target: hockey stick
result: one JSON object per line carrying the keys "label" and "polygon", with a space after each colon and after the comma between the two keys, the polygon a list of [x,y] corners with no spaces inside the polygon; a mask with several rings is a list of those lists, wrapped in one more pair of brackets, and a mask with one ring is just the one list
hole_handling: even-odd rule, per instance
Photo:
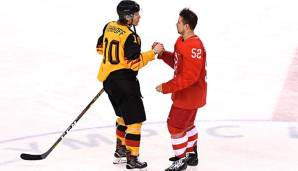
{"label": "hockey stick", "polygon": [[104,91],[104,89],[101,89],[100,91],[92,100],[85,108],[80,114],[71,124],[63,133],[50,149],[44,153],[39,155],[36,155],[23,153],[19,156],[24,160],[41,160],[46,158],[50,153],[58,144],[67,134],[75,125],[85,113],[90,107],[98,98]]}

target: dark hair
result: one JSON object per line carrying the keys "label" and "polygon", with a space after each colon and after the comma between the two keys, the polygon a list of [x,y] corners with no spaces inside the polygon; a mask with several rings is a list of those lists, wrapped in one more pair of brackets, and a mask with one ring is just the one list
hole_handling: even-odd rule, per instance
{"label": "dark hair", "polygon": [[197,15],[192,11],[187,8],[183,8],[185,9],[181,10],[179,15],[182,17],[182,20],[184,24],[188,24],[189,25],[191,30],[194,30],[197,24],[197,19],[198,21]]}

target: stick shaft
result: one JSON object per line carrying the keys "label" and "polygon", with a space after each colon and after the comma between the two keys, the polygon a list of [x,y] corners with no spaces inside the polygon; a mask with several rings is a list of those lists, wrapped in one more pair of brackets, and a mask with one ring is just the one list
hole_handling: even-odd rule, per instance
{"label": "stick shaft", "polygon": [[101,89],[100,91],[92,100],[85,108],[80,114],[68,127],[63,133],[56,141],[51,147],[49,150],[44,153],[39,155],[34,155],[22,153],[20,157],[25,160],[41,160],[47,157],[51,152],[59,143],[68,133],[76,124],[87,111],[90,107],[98,98],[104,91],[104,89]]}

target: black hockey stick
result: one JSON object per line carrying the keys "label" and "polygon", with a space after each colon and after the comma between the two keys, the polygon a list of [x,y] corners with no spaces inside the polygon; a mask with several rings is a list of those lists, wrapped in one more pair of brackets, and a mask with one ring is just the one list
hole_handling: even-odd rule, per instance
{"label": "black hockey stick", "polygon": [[39,155],[36,155],[23,153],[19,156],[24,160],[41,160],[46,158],[50,153],[58,144],[67,134],[75,125],[85,113],[90,107],[98,98],[104,91],[104,89],[101,89],[100,91],[92,100],[85,108],[80,114],[71,124],[63,133],[50,149],[44,153]]}

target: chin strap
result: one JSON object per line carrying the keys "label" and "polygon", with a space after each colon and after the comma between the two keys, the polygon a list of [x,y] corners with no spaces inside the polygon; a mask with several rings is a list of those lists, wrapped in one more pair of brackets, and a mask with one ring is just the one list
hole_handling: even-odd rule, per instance
{"label": "chin strap", "polygon": [[[133,26],[133,29],[133,30],[136,34],[136,30],[135,25],[133,25],[133,20],[134,20],[133,16],[134,15],[130,16],[132,20],[131,19],[131,24],[126,24],[130,27]],[[127,20],[127,22],[128,22],[128,21]]]}
{"label": "chin strap", "polygon": [[134,31],[136,34],[136,29],[134,25],[133,26]]}

